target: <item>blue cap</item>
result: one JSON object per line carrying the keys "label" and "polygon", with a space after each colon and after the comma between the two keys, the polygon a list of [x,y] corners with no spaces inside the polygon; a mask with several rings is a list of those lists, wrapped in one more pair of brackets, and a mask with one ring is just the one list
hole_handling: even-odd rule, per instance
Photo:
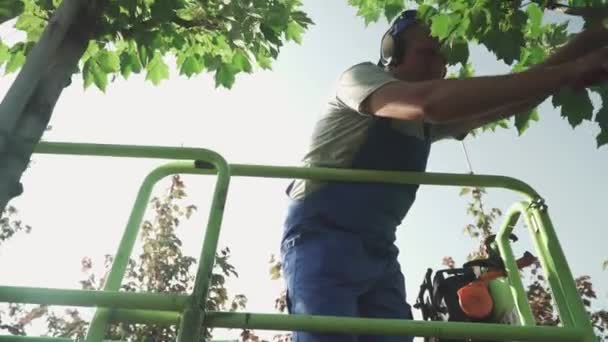
{"label": "blue cap", "polygon": [[389,64],[394,55],[395,49],[395,42],[399,39],[399,35],[413,24],[419,21],[417,17],[417,10],[404,10],[393,22],[393,23],[383,36],[381,42],[380,64],[385,66]]}

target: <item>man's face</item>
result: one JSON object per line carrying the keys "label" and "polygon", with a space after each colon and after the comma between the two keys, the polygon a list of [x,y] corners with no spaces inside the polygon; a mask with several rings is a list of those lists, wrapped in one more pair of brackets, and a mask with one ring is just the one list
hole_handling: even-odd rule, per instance
{"label": "man's face", "polygon": [[418,24],[406,30],[400,37],[404,41],[405,51],[399,64],[394,67],[393,71],[398,78],[414,81],[420,81],[436,79],[440,79],[444,77],[446,68],[446,60],[441,52],[439,40],[431,36],[429,28],[425,25]]}

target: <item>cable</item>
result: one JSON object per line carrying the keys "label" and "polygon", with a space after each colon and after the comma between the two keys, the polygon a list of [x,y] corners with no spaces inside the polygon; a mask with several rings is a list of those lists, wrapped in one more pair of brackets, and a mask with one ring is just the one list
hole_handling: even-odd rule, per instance
{"label": "cable", "polygon": [[461,143],[467,164],[469,171],[470,175],[474,174],[471,162],[469,156],[464,140],[462,140]]}

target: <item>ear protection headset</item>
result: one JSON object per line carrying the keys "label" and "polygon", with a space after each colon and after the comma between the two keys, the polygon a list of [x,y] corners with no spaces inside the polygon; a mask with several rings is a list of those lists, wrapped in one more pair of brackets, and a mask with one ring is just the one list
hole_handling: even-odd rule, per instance
{"label": "ear protection headset", "polygon": [[[381,43],[380,59],[377,66],[385,67],[389,65],[394,65],[396,62],[401,60],[405,51],[405,44],[404,40],[400,38],[401,33],[403,32],[414,24],[421,22],[417,17],[417,10],[405,10],[394,20],[390,28],[385,33],[382,38]],[[446,76],[447,70],[444,70],[442,78]]]}

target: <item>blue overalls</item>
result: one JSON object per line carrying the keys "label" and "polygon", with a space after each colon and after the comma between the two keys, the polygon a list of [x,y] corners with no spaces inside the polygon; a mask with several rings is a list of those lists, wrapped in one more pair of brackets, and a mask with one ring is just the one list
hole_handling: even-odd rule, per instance
{"label": "blue overalls", "polygon": [[[284,277],[286,281],[289,314],[299,314],[362,317],[412,319],[411,309],[406,299],[404,278],[397,260],[398,250],[395,244],[395,230],[407,213],[414,200],[419,185],[378,183],[344,182],[332,182],[298,200],[293,200],[288,210],[281,247]],[[351,169],[361,169],[423,172],[426,168],[431,143],[429,139],[422,139],[402,134],[391,127],[391,119],[376,117],[367,137],[353,160]],[[293,338],[295,342],[412,341],[411,337],[395,336],[361,336],[294,332]]]}

